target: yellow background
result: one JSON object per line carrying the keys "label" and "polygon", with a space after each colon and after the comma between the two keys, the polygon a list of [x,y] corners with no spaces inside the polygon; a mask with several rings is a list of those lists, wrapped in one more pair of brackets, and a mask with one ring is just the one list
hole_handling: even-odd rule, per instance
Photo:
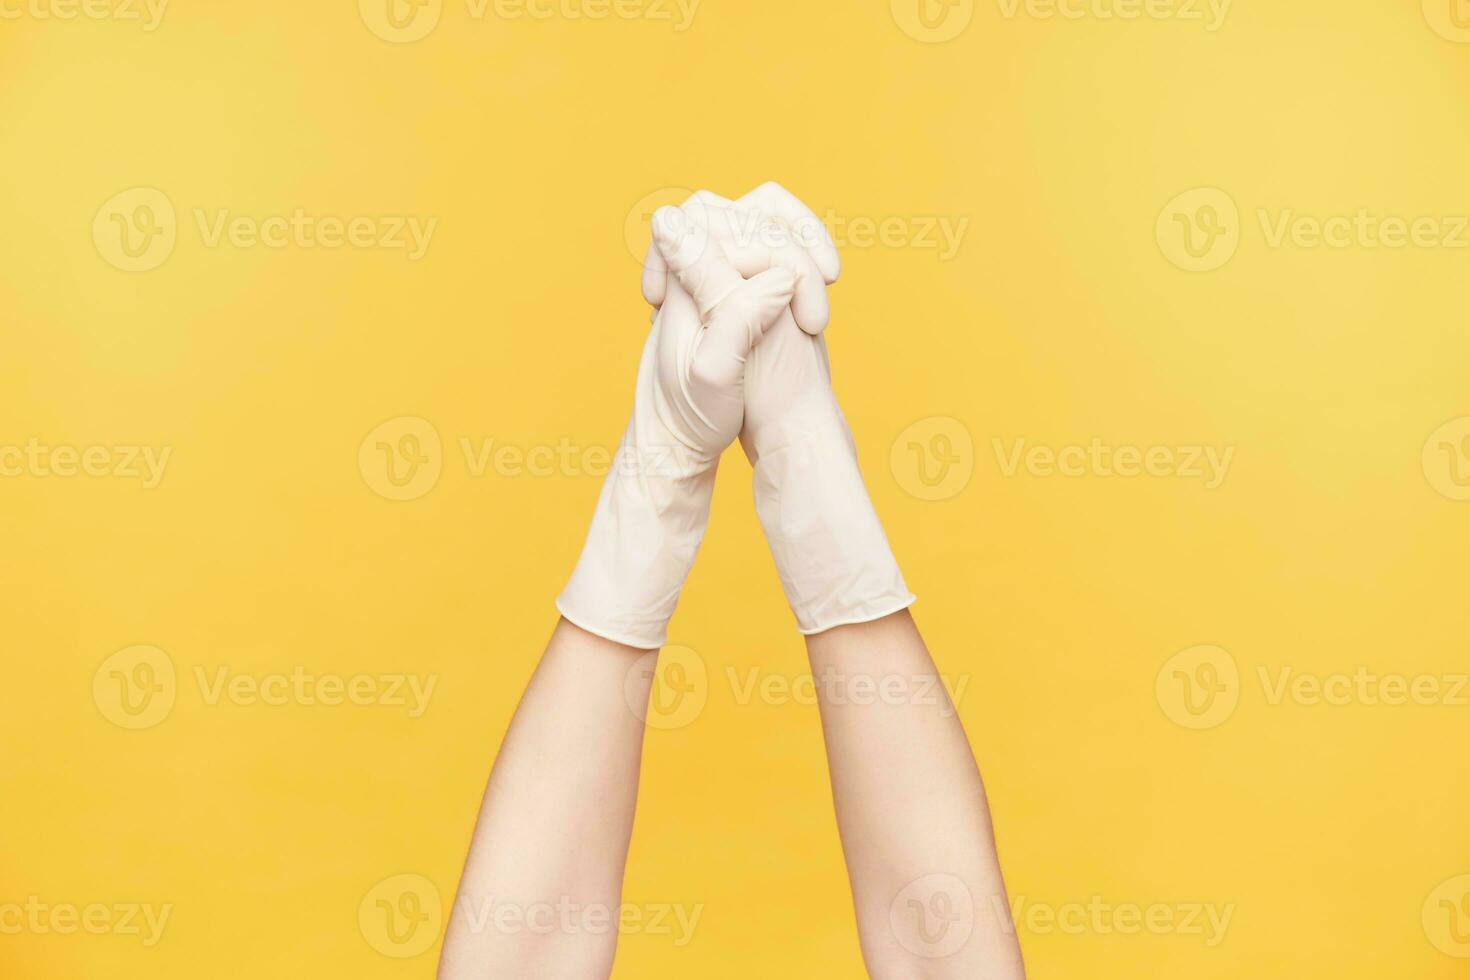
{"label": "yellow background", "polygon": [[[432,977],[435,951],[402,960],[376,952],[359,926],[359,902],[385,878],[425,875],[449,902],[489,762],[550,627],[599,485],[595,476],[473,475],[459,444],[613,446],[624,424],[647,317],[624,228],[645,196],[680,185],[737,194],[769,178],[845,218],[969,221],[960,252],[846,241],[830,339],[836,377],[876,503],[919,603],[915,611],[944,673],[969,679],[960,709],[989,785],[1010,891],[1029,905],[1203,903],[1234,909],[1226,937],[1021,930],[1033,978],[1462,977],[1470,966],[1432,944],[1436,888],[1468,872],[1467,706],[1271,703],[1258,673],[1448,675],[1467,671],[1466,551],[1470,509],[1420,457],[1431,432],[1470,413],[1467,250],[1271,247],[1257,214],[1467,215],[1469,47],[1435,31],[1419,3],[1237,0],[1218,31],[1184,19],[1008,16],[996,1],[952,9],[957,37],[931,44],[905,33],[887,2],[702,2],[687,31],[657,19],[475,18],[456,0],[418,43],[382,41],[351,4],[174,0],[159,27],[90,18],[0,20],[0,344],[0,445],[172,447],[164,480],[23,474],[0,479],[4,682],[0,687],[0,902],[173,904],[161,943],[120,935],[0,934],[0,974],[21,977]],[[707,706],[688,726],[650,732],[626,901],[703,906],[693,943],[627,936],[615,975],[626,978],[859,977],[861,971],[813,706],[736,701],[726,670],[799,676],[805,661],[749,503],[748,468],[737,451],[722,469],[711,528],[670,633],[708,666]],[[317,216],[415,215],[440,222],[423,259],[388,250],[206,247],[193,212],[289,216],[297,207]],[[1192,478],[1004,475],[992,439],[1063,448],[1098,438],[1110,445],[1235,447],[1232,469],[1216,490]],[[207,702],[195,672],[262,675],[438,675],[423,718],[389,706]],[[136,186],[163,190],[178,212],[176,251],[151,272],[119,272],[91,234],[99,207]],[[1179,193],[1218,187],[1239,207],[1239,250],[1221,269],[1183,272],[1155,238],[1161,211]],[[132,731],[112,723],[92,685],[104,660],[135,644],[161,648],[177,668],[177,699],[162,722]],[[366,434],[403,415],[428,421],[441,438],[439,481],[419,500],[387,501],[357,461]],[[973,479],[947,500],[918,500],[890,464],[894,440],[915,420],[956,419],[972,437]],[[1225,649],[1239,667],[1238,707],[1215,728],[1176,725],[1155,680],[1171,656],[1204,644]]]}

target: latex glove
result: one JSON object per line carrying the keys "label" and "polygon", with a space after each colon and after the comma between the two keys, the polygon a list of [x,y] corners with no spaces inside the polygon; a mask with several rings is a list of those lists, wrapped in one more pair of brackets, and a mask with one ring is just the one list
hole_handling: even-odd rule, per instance
{"label": "latex glove", "polygon": [[599,498],[581,557],[556,605],[565,618],[582,628],[616,642],[648,650],[662,646],[683,584],[705,530],[718,457],[740,432],[744,411],[743,372],[750,351],[793,300],[795,277],[785,269],[769,268],[747,280],[730,264],[717,242],[679,228],[681,216],[666,208],[654,216],[654,234],[667,260],[670,280],[642,355],[631,418]]}
{"label": "latex glove", "polygon": [[[819,334],[829,322],[829,305],[825,286],[836,281],[840,273],[840,262],[836,247],[824,225],[807,207],[780,185],[770,181],[743,197],[738,208],[735,202],[707,190],[696,191],[679,209],[668,211],[669,227],[678,234],[683,248],[697,251],[706,247],[706,236],[712,235],[727,258],[743,275],[752,276],[772,267],[787,268],[798,280],[792,306],[793,317],[806,332]],[[670,275],[660,243],[651,241],[644,264],[643,291],[646,300],[657,309],[662,305]]]}
{"label": "latex glove", "polygon": [[[874,620],[910,606],[916,598],[907,588],[867,492],[857,463],[856,446],[833,390],[825,340],[819,335],[828,320],[824,288],[819,302],[811,293],[815,277],[831,283],[840,269],[834,244],[812,211],[778,184],[767,184],[734,202],[708,195],[684,210],[691,224],[702,227],[744,275],[774,266],[791,269],[798,279],[793,308],[778,319],[759,346],[751,350],[744,369],[745,419],[740,441],[754,467],[754,493],[757,510],[800,632],[812,634],[843,625]],[[657,276],[645,274],[645,295],[657,300]]]}

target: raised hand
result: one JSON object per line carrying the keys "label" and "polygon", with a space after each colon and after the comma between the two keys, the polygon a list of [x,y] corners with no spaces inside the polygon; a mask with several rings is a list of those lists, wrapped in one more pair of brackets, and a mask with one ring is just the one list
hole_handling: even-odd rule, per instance
{"label": "raised hand", "polygon": [[667,625],[705,529],[718,457],[739,434],[744,418],[744,366],[752,350],[789,306],[796,291],[796,276],[783,268],[768,268],[746,280],[709,235],[689,235],[671,208],[654,215],[655,234],[668,258],[663,303],[656,317],[641,358],[632,414],[613,467],[604,484],[581,557],[557,604],[564,617],[583,629],[622,644],[648,649],[664,645]]}

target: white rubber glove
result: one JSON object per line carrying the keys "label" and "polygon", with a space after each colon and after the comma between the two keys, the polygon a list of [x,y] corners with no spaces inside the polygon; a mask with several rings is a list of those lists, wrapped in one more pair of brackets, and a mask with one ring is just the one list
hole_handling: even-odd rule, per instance
{"label": "white rubber glove", "polygon": [[747,355],[792,301],[796,279],[787,269],[769,268],[746,281],[731,265],[718,243],[681,226],[682,212],[664,208],[654,216],[654,232],[672,276],[642,355],[631,419],[603,487],[581,557],[556,606],[564,617],[579,627],[613,641],[644,649],[656,649],[665,643],[667,625],[705,529],[718,457],[740,431],[744,411],[742,379]]}
{"label": "white rubber glove", "polygon": [[[862,480],[853,439],[832,388],[826,345],[819,333],[828,320],[825,288],[819,301],[811,295],[816,278],[831,283],[840,270],[835,247],[814,213],[782,187],[769,183],[733,203],[709,194],[687,210],[690,237],[698,239],[701,226],[745,276],[773,266],[791,269],[798,279],[792,310],[782,314],[760,345],[751,350],[744,369],[745,422],[740,439],[753,466],[756,508],[801,633],[818,633],[840,625],[872,621],[911,605],[915,598],[907,588]],[[658,257],[649,256],[655,274],[645,274],[645,297],[658,305]]]}

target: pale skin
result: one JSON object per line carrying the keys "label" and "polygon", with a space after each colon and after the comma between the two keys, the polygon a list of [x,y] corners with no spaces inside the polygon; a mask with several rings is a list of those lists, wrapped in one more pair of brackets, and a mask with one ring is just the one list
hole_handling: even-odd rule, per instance
{"label": "pale skin", "polygon": [[[863,956],[872,980],[1021,980],[1025,974],[1014,932],[1003,914],[1006,901],[984,789],[960,719],[945,695],[935,667],[908,611],[872,622],[836,628],[806,639],[814,678],[842,678],[842,682],[816,684],[839,829],[850,878]],[[611,642],[561,620],[511,722],[485,793],[438,972],[439,980],[497,980],[520,977],[553,980],[600,980],[611,975],[617,931],[498,929],[489,920],[476,923],[474,911],[491,898],[525,908],[535,905],[617,908],[635,810],[644,725],[629,705],[647,700],[652,672],[636,668],[647,652]],[[946,882],[961,880],[974,911],[972,933],[959,951],[935,959],[915,952],[944,953],[943,939],[926,944],[942,927],[936,914],[921,933],[915,901],[932,910],[950,907],[964,894]],[[859,678],[902,678],[910,696],[894,698],[845,697]],[[935,906],[932,891],[902,899],[897,930],[891,908],[912,882],[937,881],[951,901]]]}
{"label": "pale skin", "polygon": [[647,702],[653,672],[635,669],[647,652],[617,644],[560,620],[515,713],[488,781],[437,974],[441,980],[480,980],[543,977],[549,980],[586,980],[610,976],[617,934],[496,928],[493,918],[480,922],[474,912],[492,900],[523,908],[564,900],[582,907],[618,908],[634,814],[645,724],[630,705]]}
{"label": "pale skin", "polygon": [[[1007,905],[984,787],[960,720],[910,613],[904,609],[876,620],[828,629],[806,637],[822,723],[837,819],[852,890],[862,956],[873,980],[1024,980],[1024,969]],[[613,642],[561,619],[509,726],[485,793],[440,960],[439,980],[601,980],[611,975],[617,941],[616,919],[635,811],[645,716],[653,678],[651,651]],[[611,928],[561,928],[560,909],[610,910]],[[507,907],[519,912],[509,927],[496,914]],[[818,281],[815,265],[802,282]]]}
{"label": "pale skin", "polygon": [[[852,888],[864,961],[873,980],[975,979],[1019,980],[1025,976],[1019,949],[1006,909],[1006,899],[984,787],[966,735],[911,614],[906,610],[869,623],[840,627],[806,638],[813,677],[899,679],[899,697],[833,697],[833,686],[818,683],[820,711],[838,824]],[[948,954],[948,943],[963,933],[944,934],[936,913],[968,901],[973,909],[973,930],[961,949]]]}

